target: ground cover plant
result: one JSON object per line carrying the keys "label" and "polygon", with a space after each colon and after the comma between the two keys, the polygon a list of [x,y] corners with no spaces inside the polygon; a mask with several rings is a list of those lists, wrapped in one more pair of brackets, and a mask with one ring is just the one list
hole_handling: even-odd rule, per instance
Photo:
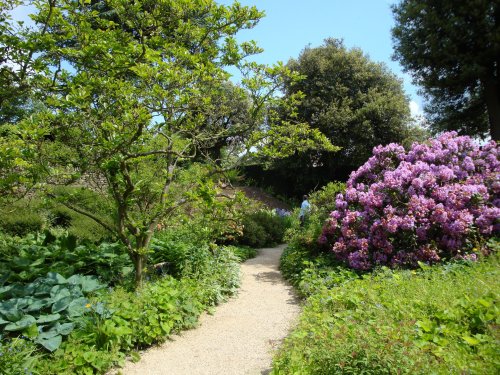
{"label": "ground cover plant", "polygon": [[[255,249],[230,245],[217,245],[217,241],[226,242],[228,231],[220,231],[226,218],[241,220],[246,210],[254,208],[253,204],[244,203],[234,212],[228,202],[219,202],[225,215],[210,221],[201,218],[208,208],[201,203],[177,214],[177,227],[159,231],[152,243],[150,256],[151,262],[145,271],[147,283],[139,290],[134,292],[132,263],[121,244],[104,242],[97,244],[79,239],[62,231],[48,231],[23,237],[0,236],[0,249],[2,260],[0,298],[1,349],[8,352],[9,361],[1,362],[0,373],[18,374],[17,368],[36,374],[81,374],[104,373],[112,366],[121,365],[127,356],[138,360],[137,350],[164,340],[172,333],[195,326],[202,311],[209,310],[236,292],[239,284],[239,263],[257,254]],[[87,276],[74,275],[77,271]]]}
{"label": "ground cover plant", "polygon": [[[408,152],[396,145],[376,148],[369,162],[352,174],[345,191],[323,195],[323,203],[314,208],[321,193],[310,194],[314,209],[302,227],[295,224],[287,233],[289,245],[282,256],[280,267],[283,274],[296,288],[300,296],[307,298],[299,325],[291,334],[274,362],[273,374],[375,374],[406,373],[411,374],[448,373],[494,374],[500,370],[498,325],[500,318],[498,306],[499,274],[498,237],[499,177],[498,146],[492,142],[480,147],[469,138],[448,133],[425,144],[414,144]],[[414,204],[414,200],[427,203],[422,207]],[[385,259],[378,256],[382,251]]]}
{"label": "ground cover plant", "polygon": [[443,266],[424,266],[419,270],[392,270],[385,267],[372,274],[359,277],[348,274],[346,269],[326,268],[310,263],[301,273],[301,289],[309,296],[297,327],[286,340],[284,346],[274,360],[273,374],[388,374],[397,373],[420,374],[445,374],[456,373],[479,374],[495,374],[500,370],[498,325],[500,321],[499,297],[498,293],[500,276],[499,258],[496,252],[492,257],[482,259],[478,262],[460,261]]}
{"label": "ground cover plant", "polygon": [[59,273],[65,277],[69,277],[74,274],[97,275],[102,282],[113,285],[117,283],[125,283],[132,272],[132,265],[121,244],[104,242],[96,244],[86,241],[79,241],[75,236],[65,233],[55,236],[49,230],[42,233],[33,233],[21,238],[4,235],[0,237],[0,253],[2,257],[0,264],[0,281],[5,284],[34,282],[37,278],[45,276],[49,272]]}
{"label": "ground cover plant", "polygon": [[367,270],[379,265],[416,267],[418,262],[435,263],[445,259],[474,259],[477,253],[485,249],[484,245],[487,238],[500,232],[500,175],[499,146],[493,141],[481,146],[466,136],[459,136],[454,131],[422,144],[414,143],[407,153],[403,147],[396,144],[376,147],[373,156],[361,167],[350,175],[345,194],[337,195],[336,206],[319,239],[320,243],[340,260],[357,270]]}
{"label": "ground cover plant", "polygon": [[73,275],[67,279],[58,273],[50,272],[44,277],[37,278],[34,282],[27,284],[13,283],[0,288],[0,326],[3,332],[1,338],[12,336],[17,337],[21,332],[29,338],[49,351],[55,351],[61,344],[63,336],[69,335],[73,330],[79,319],[89,310],[88,298],[91,293],[107,286],[100,283],[94,276]]}

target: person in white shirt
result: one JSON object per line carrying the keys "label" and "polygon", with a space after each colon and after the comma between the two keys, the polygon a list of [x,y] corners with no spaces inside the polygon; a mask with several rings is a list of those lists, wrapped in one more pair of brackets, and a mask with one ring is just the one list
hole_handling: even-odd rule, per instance
{"label": "person in white shirt", "polygon": [[308,199],[307,195],[304,195],[303,197],[303,201],[301,204],[299,215],[300,226],[303,226],[304,223],[307,215],[308,215],[311,207],[310,204],[307,199]]}

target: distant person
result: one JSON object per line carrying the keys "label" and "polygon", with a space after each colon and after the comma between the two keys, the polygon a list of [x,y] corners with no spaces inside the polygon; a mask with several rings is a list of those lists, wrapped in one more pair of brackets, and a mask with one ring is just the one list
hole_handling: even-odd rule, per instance
{"label": "distant person", "polygon": [[309,202],[308,203],[308,199],[307,195],[304,195],[303,198],[303,202],[302,200],[299,216],[300,226],[302,227],[304,224],[306,217],[309,213],[311,206]]}

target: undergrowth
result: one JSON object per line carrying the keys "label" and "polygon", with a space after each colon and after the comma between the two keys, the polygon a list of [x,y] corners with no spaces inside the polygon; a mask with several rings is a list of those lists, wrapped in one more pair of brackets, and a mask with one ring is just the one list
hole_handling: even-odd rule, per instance
{"label": "undergrowth", "polygon": [[[305,260],[304,252],[291,249],[284,256],[284,263],[292,280],[297,285],[302,295],[309,296],[297,327],[286,340],[284,346],[275,358],[273,374],[466,374],[495,374],[500,372],[500,316],[498,291],[500,278],[499,255],[495,254],[476,263],[465,261],[430,267],[422,264],[420,270],[393,270],[382,268],[371,274],[358,275],[343,268],[325,264],[325,260],[320,257],[318,262]],[[300,264],[295,270],[290,264],[298,260]]]}

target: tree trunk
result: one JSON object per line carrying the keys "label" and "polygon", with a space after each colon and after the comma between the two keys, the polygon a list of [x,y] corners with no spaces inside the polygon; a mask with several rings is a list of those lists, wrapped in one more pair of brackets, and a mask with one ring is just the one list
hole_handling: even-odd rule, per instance
{"label": "tree trunk", "polygon": [[500,85],[497,79],[492,77],[484,82],[485,95],[485,99],[488,113],[490,128],[490,134],[492,139],[496,141],[500,141]]}
{"label": "tree trunk", "polygon": [[137,289],[141,287],[143,284],[143,271],[145,267],[146,263],[146,256],[142,254],[136,253],[134,253],[133,259],[135,271],[135,285]]}
{"label": "tree trunk", "polygon": [[156,226],[156,220],[150,224],[149,230],[140,234],[136,236],[136,247],[130,253],[135,269],[135,284],[136,288],[140,288],[143,284],[143,280],[144,276],[143,272],[146,267],[147,261],[147,249],[150,243],[154,232],[153,228],[157,227]]}

